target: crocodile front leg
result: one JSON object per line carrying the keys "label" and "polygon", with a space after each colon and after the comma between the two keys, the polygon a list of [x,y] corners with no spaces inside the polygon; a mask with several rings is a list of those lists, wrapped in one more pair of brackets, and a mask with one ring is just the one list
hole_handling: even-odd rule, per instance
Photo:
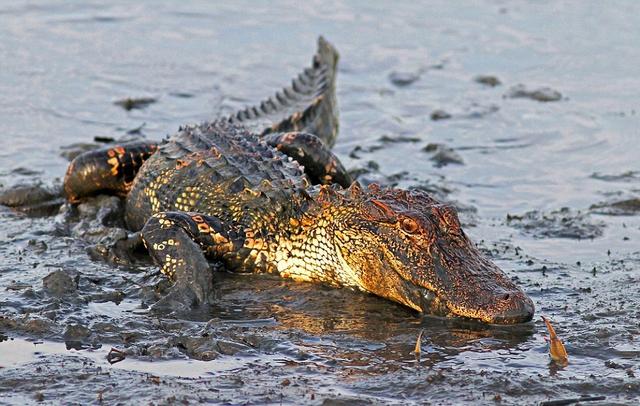
{"label": "crocodile front leg", "polygon": [[352,179],[340,161],[322,141],[321,139],[312,134],[301,132],[290,132],[286,133],[279,133],[269,134],[264,137],[265,142],[291,157],[304,166],[304,170],[313,184],[329,184],[336,183],[346,188],[352,183]]}
{"label": "crocodile front leg", "polygon": [[155,263],[161,267],[161,272],[175,283],[168,295],[155,304],[154,308],[180,309],[186,307],[210,303],[213,287],[213,277],[207,258],[226,261],[242,247],[244,240],[244,233],[240,227],[228,227],[217,218],[196,213],[178,212],[161,212],[153,215],[146,223],[142,230],[142,239]]}

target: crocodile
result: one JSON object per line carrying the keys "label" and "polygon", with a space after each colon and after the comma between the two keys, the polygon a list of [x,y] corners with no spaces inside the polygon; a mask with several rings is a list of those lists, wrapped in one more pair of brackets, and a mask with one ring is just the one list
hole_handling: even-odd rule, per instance
{"label": "crocodile", "polygon": [[455,207],[438,201],[421,191],[371,185],[364,187],[354,181],[331,150],[339,128],[335,92],[338,52],[321,36],[312,63],[286,88],[257,105],[213,121],[184,126],[161,143],[138,142],[112,146],[82,154],[70,163],[64,181],[64,192],[69,202],[75,203],[90,195],[106,192],[125,196],[125,221],[132,233],[129,241],[143,244],[164,275],[175,283],[167,295],[158,303],[173,307],[186,302],[188,307],[211,303],[215,276],[209,262],[218,262],[231,272],[268,272],[299,281],[313,282],[365,291],[424,313],[471,318],[488,323],[511,324],[529,321],[534,313],[533,301],[475,246],[462,229]]}

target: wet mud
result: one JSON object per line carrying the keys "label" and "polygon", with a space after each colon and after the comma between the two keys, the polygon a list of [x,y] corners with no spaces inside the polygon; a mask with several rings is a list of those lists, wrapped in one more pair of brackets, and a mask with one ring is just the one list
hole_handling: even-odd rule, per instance
{"label": "wet mud", "polygon": [[590,214],[579,211],[573,211],[566,207],[560,209],[544,213],[537,211],[533,211],[527,212],[521,215],[507,214],[506,220],[506,224],[532,236],[539,238],[549,237],[554,238],[587,239],[594,239],[603,235],[603,229],[606,225],[604,221],[592,220]]}
{"label": "wet mud", "polygon": [[620,200],[616,200],[611,202],[607,202],[595,204],[590,207],[590,210],[595,213],[601,214],[614,215],[618,215],[623,216],[640,214],[640,198],[629,198],[631,199]]}
{"label": "wet mud", "polygon": [[[1,404],[190,403],[233,404],[529,404],[583,398],[582,404],[637,404],[640,394],[640,227],[638,153],[634,149],[636,122],[639,55],[634,55],[637,6],[605,7],[595,2],[553,6],[528,3],[501,5],[487,2],[460,10],[447,2],[433,2],[427,10],[413,3],[381,10],[345,4],[325,9],[311,4],[294,14],[287,2],[262,6],[252,3],[158,5],[145,0],[132,10],[129,4],[88,2],[70,5],[47,1],[37,6],[20,3],[0,6],[0,55],[10,54],[0,76],[0,392]],[[215,266],[216,299],[210,307],[172,314],[151,308],[171,287],[142,251],[126,257],[112,247],[132,237],[122,222],[122,198],[99,195],[73,207],[57,199],[68,161],[82,152],[130,137],[160,140],[183,124],[200,122],[242,108],[285,84],[307,61],[319,33],[333,41],[341,53],[338,89],[342,127],[334,150],[358,181],[421,189],[457,207],[466,233],[536,302],[534,321],[517,326],[492,326],[465,320],[423,316],[390,302],[366,294],[261,275],[230,274]],[[566,348],[570,362],[565,367],[550,360],[542,315],[549,317]],[[125,95],[154,95],[152,104],[121,98]],[[33,209],[17,211],[26,195]],[[517,97],[558,103],[520,102]],[[592,58],[605,52],[606,65]],[[577,32],[566,38],[567,23]],[[421,333],[420,355],[414,352]]]}

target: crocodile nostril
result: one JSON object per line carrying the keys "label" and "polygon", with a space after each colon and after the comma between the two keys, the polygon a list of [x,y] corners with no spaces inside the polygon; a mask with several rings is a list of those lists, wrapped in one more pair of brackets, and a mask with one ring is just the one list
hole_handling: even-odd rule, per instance
{"label": "crocodile nostril", "polygon": [[492,323],[501,324],[512,324],[530,321],[535,311],[534,305],[530,298],[520,291],[510,290],[512,291],[503,291],[493,296],[495,301],[494,311]]}

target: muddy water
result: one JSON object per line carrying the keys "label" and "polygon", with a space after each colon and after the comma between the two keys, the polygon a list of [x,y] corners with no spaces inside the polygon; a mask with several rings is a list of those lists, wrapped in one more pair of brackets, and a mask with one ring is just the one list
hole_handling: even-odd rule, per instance
{"label": "muddy water", "polygon": [[[517,327],[498,327],[430,317],[423,317],[383,300],[353,292],[285,281],[267,276],[223,276],[218,284],[219,300],[209,311],[173,317],[152,317],[145,308],[162,282],[149,264],[118,268],[91,259],[86,248],[118,236],[119,229],[89,222],[74,231],[88,238],[72,238],[58,217],[30,218],[0,209],[0,402],[166,402],[359,404],[363,403],[522,404],[587,395],[607,397],[598,404],[634,404],[640,395],[640,153],[636,144],[639,133],[640,5],[632,2],[479,2],[456,8],[448,2],[378,4],[323,1],[306,3],[297,10],[290,4],[171,2],[6,2],[0,6],[0,182],[4,188],[20,183],[56,184],[68,165],[63,153],[95,143],[94,137],[144,137],[157,140],[183,124],[206,120],[249,104],[279,88],[310,59],[317,34],[323,34],[341,50],[338,96],[341,108],[341,132],[335,151],[364,183],[373,181],[425,188],[460,207],[467,232],[534,298],[538,314],[550,317],[567,346],[571,364],[563,368],[549,363],[541,320]],[[113,102],[127,98],[152,98],[156,102],[128,111]],[[126,360],[110,366],[106,356],[112,347],[125,352]],[[419,331],[424,330],[421,358],[412,354]],[[117,201],[102,199],[97,205],[117,205]]]}

